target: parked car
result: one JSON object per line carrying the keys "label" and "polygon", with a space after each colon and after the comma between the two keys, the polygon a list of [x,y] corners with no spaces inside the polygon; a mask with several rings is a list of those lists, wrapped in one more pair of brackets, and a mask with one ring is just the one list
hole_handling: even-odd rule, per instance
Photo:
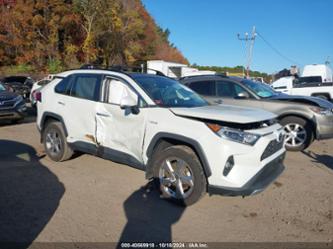
{"label": "parked car", "polygon": [[37,99],[36,98],[36,93],[41,90],[44,86],[51,82],[54,76],[55,75],[48,75],[48,76],[34,83],[31,89],[30,98],[30,102],[33,108],[36,108]]}
{"label": "parked car", "polygon": [[20,95],[25,99],[29,99],[30,94],[32,86],[34,82],[32,79],[32,78],[24,76],[10,76],[2,79],[1,82],[11,91],[16,93]]}
{"label": "parked car", "polygon": [[293,96],[275,92],[272,88],[267,85],[242,78],[234,77],[229,77],[221,75],[216,75],[212,76],[202,76],[182,78],[181,82],[195,91],[212,103],[217,104],[230,104],[240,106],[259,108],[275,113],[278,117],[279,122],[284,128],[286,135],[286,149],[293,151],[301,151],[308,147],[314,139],[325,139],[333,137],[333,104],[323,99],[313,97],[297,96]]}
{"label": "parked car", "polygon": [[188,206],[199,200],[207,191],[212,194],[239,195],[243,196],[258,193],[267,187],[284,169],[283,162],[285,151],[283,137],[283,128],[276,122],[274,114],[261,110],[229,106],[211,106],[194,92],[177,81],[163,76],[136,73],[127,73],[105,70],[70,70],[57,75],[55,79],[42,89],[38,104],[37,126],[41,134],[43,144],[48,157],[55,161],[62,161],[70,159],[74,151],[82,151],[144,170],[148,179],[155,179],[164,198]]}
{"label": "parked car", "polygon": [[9,120],[13,122],[14,123],[19,121],[23,119],[26,115],[27,108],[25,104],[25,102],[21,96],[15,93],[8,91],[8,90],[4,85],[0,83],[0,120]]}

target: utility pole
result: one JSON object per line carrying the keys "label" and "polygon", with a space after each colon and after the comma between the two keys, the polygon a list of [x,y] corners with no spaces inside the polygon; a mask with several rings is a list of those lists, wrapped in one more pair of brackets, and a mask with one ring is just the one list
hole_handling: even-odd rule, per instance
{"label": "utility pole", "polygon": [[237,34],[238,39],[245,42],[246,54],[246,70],[247,78],[251,77],[250,76],[250,67],[252,62],[253,52],[254,45],[257,34],[256,32],[256,28],[254,25],[253,27],[251,36],[246,32],[243,38],[242,36],[241,38],[240,34]]}

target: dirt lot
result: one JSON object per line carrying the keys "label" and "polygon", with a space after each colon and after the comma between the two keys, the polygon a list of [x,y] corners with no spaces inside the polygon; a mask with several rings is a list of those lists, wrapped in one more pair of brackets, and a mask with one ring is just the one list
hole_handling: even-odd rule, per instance
{"label": "dirt lot", "polygon": [[16,125],[0,125],[0,241],[87,242],[106,242],[123,240],[146,241],[203,241],[208,242],[227,241],[304,241],[333,242],[333,140],[316,142],[304,153],[288,153],[285,164],[287,168],[280,178],[264,192],[258,195],[246,198],[236,197],[207,196],[195,205],[185,209],[160,200],[157,191],[148,191],[142,187],[146,184],[144,173],[135,169],[88,155],[80,155],[69,161],[62,163],[54,163],[44,156],[43,150],[39,142],[39,135],[33,122]]}

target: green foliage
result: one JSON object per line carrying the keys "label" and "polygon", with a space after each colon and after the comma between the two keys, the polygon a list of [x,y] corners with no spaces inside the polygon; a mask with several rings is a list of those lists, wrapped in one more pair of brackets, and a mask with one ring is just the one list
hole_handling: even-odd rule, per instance
{"label": "green foliage", "polygon": [[26,64],[18,64],[20,65],[9,66],[11,67],[7,68],[7,73],[11,75],[17,74],[28,73],[34,71],[34,70],[33,66]]}
{"label": "green foliage", "polygon": [[64,69],[63,65],[61,61],[57,59],[51,59],[48,61],[48,65],[47,68],[48,72],[54,74],[54,73],[58,73],[64,70]]}
{"label": "green foliage", "polygon": [[16,65],[18,66],[14,67],[13,66],[14,70],[17,70],[17,73],[22,73],[31,71],[33,68],[31,65],[25,64],[19,64],[21,65]]}

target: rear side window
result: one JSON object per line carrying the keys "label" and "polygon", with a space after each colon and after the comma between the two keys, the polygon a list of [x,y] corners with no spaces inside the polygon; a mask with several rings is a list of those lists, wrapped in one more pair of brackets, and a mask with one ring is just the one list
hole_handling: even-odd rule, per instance
{"label": "rear side window", "polygon": [[70,81],[72,77],[70,76],[62,80],[57,84],[55,88],[55,92],[61,94],[66,94],[68,95],[70,91]]}
{"label": "rear side window", "polygon": [[201,95],[210,96],[215,96],[215,81],[199,81],[191,83],[190,82],[189,86],[191,89]]}
{"label": "rear side window", "polygon": [[81,98],[87,99],[88,100],[97,101],[99,100],[101,80],[101,75],[76,75],[71,90],[71,96]]}

